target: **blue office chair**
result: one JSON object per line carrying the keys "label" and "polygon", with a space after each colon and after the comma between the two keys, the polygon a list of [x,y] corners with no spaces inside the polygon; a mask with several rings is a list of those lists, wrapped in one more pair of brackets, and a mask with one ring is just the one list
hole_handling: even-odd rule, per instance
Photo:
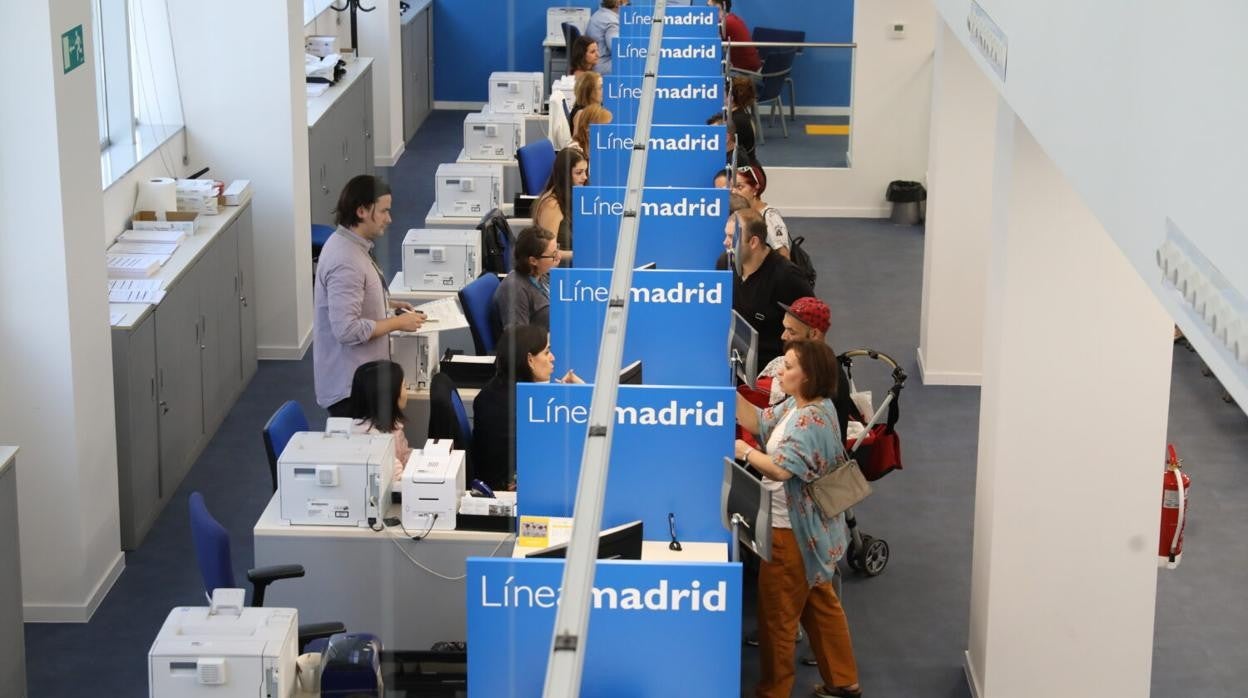
{"label": "blue office chair", "polygon": [[277,491],[277,462],[282,452],[292,436],[296,433],[309,430],[309,423],[300,405],[296,401],[292,400],[283,404],[270,418],[262,430],[262,434],[271,477],[273,491]]}
{"label": "blue office chair", "polygon": [[493,354],[495,349],[497,334],[498,319],[493,297],[500,284],[499,277],[495,274],[487,272],[465,286],[457,293],[468,322],[477,355],[482,356]]}
{"label": "blue office chair", "polygon": [[516,154],[521,179],[523,194],[530,196],[539,196],[547,182],[554,167],[556,154],[553,144],[549,139],[542,139],[521,147]]}
{"label": "blue office chair", "polygon": [[[190,524],[193,543],[206,597],[210,600],[214,590],[220,588],[240,588],[236,583],[231,559],[229,533],[209,512],[201,494],[196,490],[189,497]],[[301,565],[290,564],[248,569],[247,577],[253,588],[252,607],[263,607],[265,593],[269,584],[281,579],[304,577],[305,571]],[[345,626],[339,621],[300,625],[298,629],[300,648],[313,639],[321,638],[345,631]]]}
{"label": "blue office chair", "polygon": [[758,93],[754,112],[756,123],[757,137],[761,143],[762,137],[761,121],[759,120],[757,107],[766,104],[771,104],[771,116],[773,123],[778,112],[784,137],[789,137],[785,119],[782,89],[789,79],[796,54],[796,49],[779,48],[771,51],[763,62],[760,72],[755,76],[762,81]]}
{"label": "blue office chair", "polygon": [[312,257],[315,262],[318,259],[323,247],[336,229],[334,226],[319,224],[312,224],[311,229]]}
{"label": "blue office chair", "polygon": [[[578,26],[573,23],[565,22],[561,25],[566,48],[570,56],[570,52],[574,43],[583,34]],[[569,74],[571,71],[569,65]]]}
{"label": "blue office chair", "polygon": [[472,427],[464,404],[454,381],[444,373],[436,373],[430,383],[430,418],[427,432],[430,439],[453,439],[455,448],[468,452],[472,442]]}
{"label": "blue office chair", "polygon": [[[752,33],[752,40],[756,42],[780,42],[801,43],[806,41],[806,35],[804,31],[780,29],[765,27],[755,27]],[[796,121],[795,108],[796,101],[795,84],[791,76],[785,77],[784,82],[789,87],[789,102],[790,118]],[[777,51],[795,51],[795,57],[802,54],[802,48],[773,48],[762,47],[758,49],[761,58],[765,59],[769,53]]]}

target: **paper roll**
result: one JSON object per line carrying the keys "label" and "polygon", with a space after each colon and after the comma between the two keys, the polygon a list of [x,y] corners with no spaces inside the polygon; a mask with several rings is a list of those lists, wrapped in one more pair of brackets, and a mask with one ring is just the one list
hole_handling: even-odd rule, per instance
{"label": "paper roll", "polygon": [[140,180],[138,184],[138,192],[134,211],[148,211],[163,212],[177,210],[176,180],[171,178],[151,178],[153,179]]}

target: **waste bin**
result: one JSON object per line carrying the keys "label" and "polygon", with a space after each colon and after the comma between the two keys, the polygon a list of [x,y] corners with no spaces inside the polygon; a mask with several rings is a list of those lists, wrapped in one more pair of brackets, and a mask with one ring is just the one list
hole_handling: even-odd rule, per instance
{"label": "waste bin", "polygon": [[925,212],[926,192],[925,187],[919,182],[896,180],[889,183],[886,193],[886,200],[893,204],[890,219],[894,224],[905,225],[914,225],[923,221]]}

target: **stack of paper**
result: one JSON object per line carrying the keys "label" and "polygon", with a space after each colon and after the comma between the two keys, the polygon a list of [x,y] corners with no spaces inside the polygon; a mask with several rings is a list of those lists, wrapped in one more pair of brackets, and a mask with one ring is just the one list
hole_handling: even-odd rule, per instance
{"label": "stack of paper", "polygon": [[212,180],[186,179],[178,179],[176,186],[176,192],[177,210],[212,215],[218,214],[218,203],[216,182]]}
{"label": "stack of paper", "polygon": [[156,273],[164,262],[168,260],[168,255],[142,255],[106,254],[108,275],[114,278],[142,278],[149,277]]}
{"label": "stack of paper", "polygon": [[180,230],[145,230],[126,230],[120,235],[118,239],[126,242],[175,244],[181,242],[185,237],[186,233]]}
{"label": "stack of paper", "polygon": [[120,240],[111,245],[108,251],[111,253],[124,254],[140,254],[171,255],[175,250],[179,246],[175,243],[145,242],[140,242],[125,240]]}

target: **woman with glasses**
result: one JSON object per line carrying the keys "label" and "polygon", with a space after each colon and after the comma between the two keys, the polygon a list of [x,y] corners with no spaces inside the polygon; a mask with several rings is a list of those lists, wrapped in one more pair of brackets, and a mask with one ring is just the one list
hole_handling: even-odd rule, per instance
{"label": "woman with glasses", "polygon": [[767,180],[761,169],[754,164],[737,167],[737,176],[732,189],[733,193],[740,195],[747,200],[754,211],[761,215],[767,226],[767,245],[787,259],[790,257],[790,237],[785,223],[778,210],[770,206],[761,198],[767,186]]}
{"label": "woman with glasses", "polygon": [[[473,401],[474,424],[472,449],[473,475],[495,489],[514,489],[515,462],[516,384],[520,382],[550,382],[555,374],[555,357],[550,348],[549,333],[546,327],[534,325],[517,325],[506,328],[500,337],[496,349],[495,374]],[[570,369],[557,383],[584,383]]]}
{"label": "woman with glasses", "polygon": [[561,262],[571,260],[572,256],[572,187],[585,185],[588,181],[588,162],[583,153],[575,148],[565,148],[557,154],[554,165],[544,190],[533,207],[533,225],[555,234],[562,254]]}
{"label": "woman with glasses", "polygon": [[508,274],[496,291],[493,299],[502,328],[518,325],[535,325],[549,329],[550,291],[549,271],[560,262],[560,249],[553,232],[531,225],[520,232],[513,247],[514,265],[512,273]]}

